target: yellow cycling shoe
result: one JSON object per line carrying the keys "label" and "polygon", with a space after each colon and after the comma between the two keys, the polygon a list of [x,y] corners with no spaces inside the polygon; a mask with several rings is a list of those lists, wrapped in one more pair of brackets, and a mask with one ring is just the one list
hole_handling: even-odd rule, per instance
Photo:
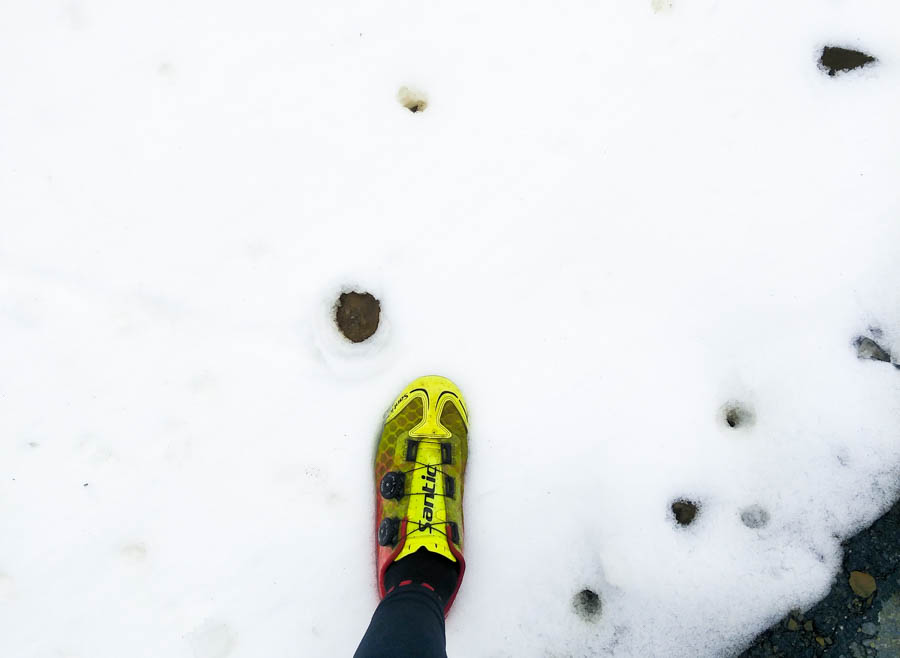
{"label": "yellow cycling shoe", "polygon": [[[446,616],[458,591],[465,569],[463,554],[463,486],[467,455],[468,416],[465,402],[458,388],[448,379],[438,376],[424,376],[410,383],[396,399],[386,416],[375,459],[377,562],[377,578],[381,598],[386,595],[385,575],[389,567],[407,559],[410,565],[423,557],[422,549],[430,554],[423,556],[432,562],[446,562],[458,576],[441,595]],[[423,582],[424,586],[434,591],[434,585]],[[399,585],[409,584],[412,580],[402,580]]]}

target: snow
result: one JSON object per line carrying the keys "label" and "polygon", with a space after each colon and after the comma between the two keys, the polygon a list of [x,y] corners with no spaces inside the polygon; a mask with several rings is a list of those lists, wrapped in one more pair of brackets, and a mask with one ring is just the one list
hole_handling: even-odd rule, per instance
{"label": "snow", "polygon": [[[554,5],[547,3],[180,2],[126,3],[95,0],[0,5],[0,519],[0,655],[31,658],[328,656],[352,654],[374,608],[372,456],[383,412],[409,379],[431,372],[451,377],[466,394],[472,421],[466,497],[466,578],[447,624],[448,652],[456,656],[710,656],[731,654],[791,608],[810,606],[827,591],[841,559],[840,540],[874,519],[898,497],[900,371],[885,362],[857,359],[854,339],[869,335],[896,358],[900,342],[899,55],[896,3],[655,1]],[[335,298],[345,290],[368,290],[382,302],[382,325],[370,341],[354,346],[339,336],[331,318]],[[824,44],[856,48],[878,58],[874,64],[830,77],[816,64]],[[678,527],[669,506],[681,498],[701,504],[693,524]],[[574,604],[584,588],[600,595],[600,616],[579,616]],[[724,415],[729,403],[747,410],[752,421],[729,428]],[[397,96],[428,99],[424,112],[408,112]]]}

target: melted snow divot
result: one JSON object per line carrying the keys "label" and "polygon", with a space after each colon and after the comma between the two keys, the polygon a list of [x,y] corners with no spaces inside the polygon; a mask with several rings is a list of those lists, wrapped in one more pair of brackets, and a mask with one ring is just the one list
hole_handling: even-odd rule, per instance
{"label": "melted snow divot", "polygon": [[696,502],[684,499],[678,499],[672,503],[671,508],[672,513],[677,524],[681,526],[685,526],[690,525],[694,521],[698,514],[701,506]]}
{"label": "melted snow divot", "polygon": [[867,65],[877,61],[876,58],[860,51],[833,46],[825,46],[820,57],[819,62],[820,67],[827,72],[829,76],[834,76],[839,72],[850,71]]}
{"label": "melted snow divot", "polygon": [[400,104],[413,113],[423,112],[427,108],[428,102],[424,94],[417,90],[404,86],[398,90],[397,98]]}
{"label": "melted snow divot", "polygon": [[736,402],[729,402],[722,408],[723,419],[725,423],[729,428],[736,429],[742,427],[747,427],[753,424],[755,417],[754,413],[747,407]]}
{"label": "melted snow divot", "polygon": [[354,343],[360,343],[370,338],[377,330],[379,325],[381,308],[380,301],[368,292],[344,292],[339,297],[335,306],[335,321],[341,333],[349,340]]}
{"label": "melted snow divot", "polygon": [[378,282],[369,281],[365,284],[358,280],[346,282],[337,282],[325,288],[316,305],[311,323],[313,347],[323,362],[333,373],[341,378],[359,379],[368,377],[384,369],[396,355],[395,345],[391,339],[392,333],[390,307]]}
{"label": "melted snow divot", "polygon": [[770,515],[768,511],[759,505],[752,505],[741,510],[740,517],[744,526],[751,529],[760,529],[766,526],[770,519]]}
{"label": "melted snow divot", "polygon": [[586,621],[595,621],[599,618],[602,608],[601,601],[597,593],[590,589],[586,588],[577,593],[573,599],[573,606],[577,614]]}

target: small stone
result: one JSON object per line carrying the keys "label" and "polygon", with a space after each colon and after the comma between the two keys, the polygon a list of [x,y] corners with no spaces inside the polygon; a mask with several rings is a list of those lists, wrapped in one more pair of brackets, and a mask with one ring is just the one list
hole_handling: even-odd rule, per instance
{"label": "small stone", "polygon": [[850,574],[849,583],[851,588],[856,595],[864,599],[874,594],[877,589],[876,581],[871,575],[865,572],[857,571],[852,571]]}
{"label": "small stone", "polygon": [[795,619],[791,618],[787,621],[787,626],[788,630],[793,631],[798,631],[800,627],[798,623]]}
{"label": "small stone", "polygon": [[865,652],[863,648],[859,645],[854,642],[850,643],[848,647],[852,658],[864,658]]}
{"label": "small stone", "polygon": [[825,638],[817,636],[815,640],[823,649],[826,645],[826,643]]}
{"label": "small stone", "polygon": [[860,336],[854,341],[857,348],[857,355],[859,359],[867,359],[887,362],[891,362],[891,355],[882,347],[870,338]]}
{"label": "small stone", "polygon": [[861,632],[867,635],[873,636],[877,634],[877,626],[872,622],[865,622],[861,628]]}
{"label": "small stone", "polygon": [[900,593],[895,593],[883,606],[878,616],[879,626],[879,631],[876,637],[876,647],[880,656],[900,656]]}
{"label": "small stone", "polygon": [[813,623],[810,619],[804,623],[804,630],[810,632],[812,632],[814,628]]}

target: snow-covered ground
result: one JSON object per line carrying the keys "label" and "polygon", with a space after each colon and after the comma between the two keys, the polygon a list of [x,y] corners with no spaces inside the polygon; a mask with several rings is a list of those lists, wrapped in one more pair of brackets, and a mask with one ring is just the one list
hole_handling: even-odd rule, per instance
{"label": "snow-covered ground", "polygon": [[[466,394],[472,419],[466,499],[467,576],[446,627],[452,656],[713,656],[732,652],[789,609],[810,605],[826,592],[840,560],[839,540],[873,519],[896,497],[900,454],[900,371],[883,362],[857,359],[853,339],[864,334],[900,354],[900,7],[889,0],[522,2],[403,2],[8,0],[0,8],[0,655],[11,658],[223,658],[351,655],[375,607],[372,458],[383,411],[409,379],[432,372],[452,377]],[[354,346],[340,337],[330,317],[338,294],[355,288],[382,300],[382,325],[371,341]],[[879,61],[830,78],[816,63],[825,44],[860,49]],[[577,614],[572,599],[585,587],[599,593],[603,610],[591,620]],[[670,505],[681,497],[701,504],[690,526],[677,526]],[[404,85],[428,100],[424,112],[408,112],[396,96]],[[753,416],[733,429],[724,420],[729,404]]]}

